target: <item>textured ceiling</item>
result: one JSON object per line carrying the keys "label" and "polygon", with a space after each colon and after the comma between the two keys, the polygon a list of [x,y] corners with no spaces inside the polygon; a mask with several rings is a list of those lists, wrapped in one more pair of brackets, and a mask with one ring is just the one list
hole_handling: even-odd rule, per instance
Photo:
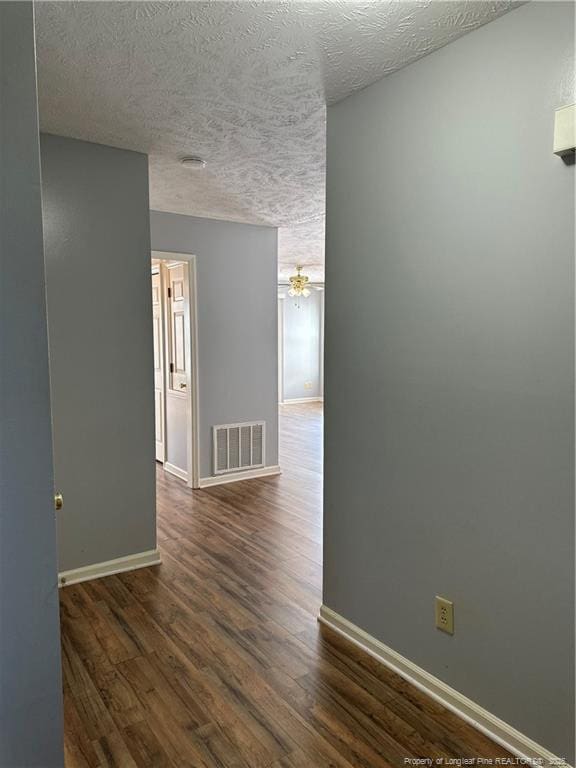
{"label": "textured ceiling", "polygon": [[299,264],[305,266],[305,273],[313,282],[324,282],[325,216],[321,215],[315,219],[288,227],[280,227],[278,231],[278,249],[280,264],[280,270],[279,279],[286,280],[291,275],[295,274],[295,265]]}
{"label": "textured ceiling", "polygon": [[[322,279],[324,255],[325,102],[332,103],[440,47],[511,9],[518,3],[471,0],[400,2],[396,0],[361,2],[335,0],[210,2],[41,2],[37,4],[38,67],[41,128],[45,131],[144,152],[150,155],[150,208],[213,218],[279,226],[280,277],[286,278],[297,261],[309,266],[308,271],[315,280]],[[180,166],[179,158],[190,153],[208,161],[205,171],[193,171]]]}

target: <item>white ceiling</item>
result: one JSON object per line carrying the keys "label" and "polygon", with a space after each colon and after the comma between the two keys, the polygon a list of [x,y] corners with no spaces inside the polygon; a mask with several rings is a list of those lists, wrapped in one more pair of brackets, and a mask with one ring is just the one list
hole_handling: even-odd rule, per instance
{"label": "white ceiling", "polygon": [[[43,2],[37,4],[38,67],[41,126],[44,131],[144,152],[150,155],[150,208],[213,218],[279,226],[280,277],[285,280],[297,262],[308,266],[306,271],[315,280],[323,280],[324,236],[325,103],[333,103],[510,10],[516,3],[473,0],[429,1],[266,0],[262,2],[214,0],[207,2]],[[192,171],[181,166],[178,158],[191,153],[208,161],[204,171]]]}

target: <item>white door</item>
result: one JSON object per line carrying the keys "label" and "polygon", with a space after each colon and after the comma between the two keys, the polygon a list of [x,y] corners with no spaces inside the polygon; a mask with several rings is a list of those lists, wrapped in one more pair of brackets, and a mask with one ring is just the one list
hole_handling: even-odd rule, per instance
{"label": "white door", "polygon": [[186,333],[187,301],[187,285],[185,265],[181,264],[168,265],[169,284],[168,295],[170,344],[169,371],[169,387],[172,391],[182,393],[187,387],[187,369],[188,365],[187,356]]}
{"label": "white door", "polygon": [[168,263],[165,268],[167,288],[167,348],[166,431],[166,459],[165,468],[182,478],[188,480],[189,453],[189,438],[188,433],[189,415],[188,411],[189,405],[188,389],[190,380],[190,317],[188,271],[188,265],[181,263]]}
{"label": "white door", "polygon": [[162,279],[159,267],[152,275],[153,334],[154,364],[155,419],[156,460],[163,463],[165,459],[165,416],[164,393],[164,358],[163,327]]}

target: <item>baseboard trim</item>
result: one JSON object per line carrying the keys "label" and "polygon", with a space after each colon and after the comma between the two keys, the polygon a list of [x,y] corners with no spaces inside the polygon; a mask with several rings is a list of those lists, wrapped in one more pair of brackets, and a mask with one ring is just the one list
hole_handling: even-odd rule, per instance
{"label": "baseboard trim", "polygon": [[188,473],[184,470],[183,470],[168,462],[165,462],[163,466],[165,471],[187,482],[188,480]]}
{"label": "baseboard trim", "polygon": [[246,480],[272,476],[281,474],[280,466],[272,466],[238,472],[232,472],[220,475],[200,478],[199,487],[201,489],[224,484]]}
{"label": "baseboard trim", "polygon": [[141,568],[161,564],[160,550],[156,549],[142,552],[111,560],[97,563],[87,566],[60,572],[58,576],[58,581],[59,587],[62,587]]}
{"label": "baseboard trim", "polygon": [[326,606],[322,604],[318,620],[360,648],[419,689],[519,758],[528,761],[543,761],[558,768],[571,768],[568,763],[554,755],[545,748],[429,673]]}
{"label": "baseboard trim", "polygon": [[300,398],[284,399],[280,404],[282,405],[299,404],[315,402],[324,402],[324,397],[308,397],[306,398]]}

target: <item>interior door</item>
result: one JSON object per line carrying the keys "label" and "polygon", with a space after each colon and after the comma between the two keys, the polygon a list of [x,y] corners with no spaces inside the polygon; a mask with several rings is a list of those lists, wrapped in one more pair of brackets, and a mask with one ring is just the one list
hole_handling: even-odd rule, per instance
{"label": "interior door", "polygon": [[169,387],[174,392],[181,392],[187,389],[187,371],[188,365],[186,343],[187,291],[186,269],[184,264],[168,265],[169,281],[169,316],[170,338],[171,347],[170,352]]}
{"label": "interior door", "polygon": [[34,30],[33,2],[0,3],[0,164],[3,190],[0,199],[0,303],[2,319],[0,330],[0,435],[2,446],[0,457],[0,765],[58,768],[64,765],[61,674],[57,574],[57,545],[52,454],[51,416],[45,286]]}
{"label": "interior door", "polygon": [[189,417],[189,388],[191,364],[190,355],[190,316],[188,270],[188,263],[168,262],[165,267],[167,290],[167,303],[166,307],[167,321],[167,347],[166,362],[167,366],[166,411],[166,456],[165,469],[185,480],[189,480],[189,437],[188,433]]}
{"label": "interior door", "polygon": [[162,278],[160,269],[156,268],[152,274],[153,335],[154,361],[155,422],[156,456],[156,460],[163,463],[165,459],[165,423],[164,382],[163,304]]}

